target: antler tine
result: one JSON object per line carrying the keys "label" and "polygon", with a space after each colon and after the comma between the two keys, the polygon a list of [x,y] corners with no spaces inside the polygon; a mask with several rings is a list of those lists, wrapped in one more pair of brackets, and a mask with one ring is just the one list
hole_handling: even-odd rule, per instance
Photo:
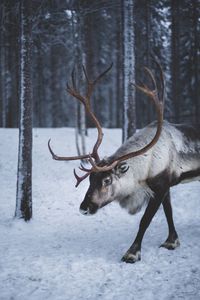
{"label": "antler tine", "polygon": [[75,65],[72,71],[71,76],[72,81],[73,89],[76,90],[76,82],[75,69]]}
{"label": "antler tine", "polygon": [[163,105],[164,108],[165,96],[165,79],[163,71],[161,66],[156,60],[156,63],[159,68],[161,80],[161,97]]}
{"label": "antler tine", "polygon": [[87,96],[88,100],[90,98],[94,87],[99,80],[100,82],[100,80],[105,74],[109,72],[113,65],[113,63],[111,63],[109,67],[99,75],[98,75],[96,79],[92,81],[90,81],[86,70],[83,64],[82,66],[83,70],[86,80],[88,84]]}
{"label": "antler tine", "polygon": [[151,53],[151,56],[153,60],[158,68],[160,73],[161,83],[161,97],[163,105],[164,108],[164,104],[165,88],[165,79],[163,71],[161,66],[157,58]]}
{"label": "antler tine", "polygon": [[75,85],[76,87],[75,78],[73,78],[72,81],[72,85],[73,87],[70,86],[68,82],[67,83],[67,92],[71,95],[77,99],[86,107],[86,101],[85,97],[81,96],[79,92],[77,91]]}
{"label": "antler tine", "polygon": [[151,79],[154,85],[154,88],[157,92],[157,85],[156,81],[152,72],[149,68],[145,67],[144,68],[146,72],[147,72]]}
{"label": "antler tine", "polygon": [[81,176],[78,176],[74,168],[74,175],[77,181],[76,185],[74,186],[77,187],[78,187],[79,184],[90,175],[90,173],[86,173],[86,174],[80,177]]}
{"label": "antler tine", "polygon": [[[149,69],[145,67],[146,72],[148,73],[154,85],[154,91],[152,91],[147,87],[145,85],[145,90],[144,88],[143,92],[150,96],[152,100],[153,100],[156,105],[157,102],[156,109],[158,105],[161,111],[162,109],[162,113],[163,115],[164,105],[164,93],[165,87],[164,74],[161,66],[154,58],[154,60],[156,64],[159,68],[161,81],[161,100],[159,100],[159,96],[158,91],[157,84],[153,74],[150,69]],[[142,90],[141,87],[137,86],[140,90]],[[151,94],[154,94],[154,96],[152,95],[151,97]]]}
{"label": "antler tine", "polygon": [[82,65],[82,67],[86,80],[89,86],[90,82],[90,81],[86,70],[84,65]]}
{"label": "antler tine", "polygon": [[83,166],[83,164],[80,164],[79,170],[80,169],[82,171],[86,172],[90,172],[91,171],[91,167],[90,169]]}
{"label": "antler tine", "polygon": [[108,165],[102,166],[102,167],[97,165],[93,160],[91,156],[89,157],[89,161],[92,166],[91,172],[97,172],[95,173],[108,171],[112,169],[118,164],[119,160],[115,160],[115,161]]}
{"label": "antler tine", "polygon": [[94,160],[93,161],[91,154],[89,157],[89,161],[92,166],[93,167],[89,169],[87,168],[86,168],[81,164],[79,168],[80,170],[85,172],[89,174],[88,175],[92,172],[99,173],[97,172],[108,171],[112,169],[117,165],[119,161],[118,160],[108,165],[102,166],[102,167],[97,165]]}
{"label": "antler tine", "polygon": [[53,159],[56,160],[65,161],[76,160],[80,160],[87,159],[91,156],[89,154],[85,155],[75,156],[69,157],[65,157],[57,156],[53,151],[50,145],[50,143],[51,139],[49,139],[48,143],[48,147]]}
{"label": "antler tine", "polygon": [[112,62],[109,67],[98,76],[93,82],[94,85],[107,73],[110,71],[113,65],[113,62]]}
{"label": "antler tine", "polygon": [[[134,84],[134,86],[147,95],[153,100],[155,104],[159,106],[161,105],[161,101],[159,101],[158,90],[156,81],[152,72],[149,68],[145,67],[144,68],[145,70],[151,79],[153,83],[154,87],[154,90],[152,90],[144,84],[140,85]],[[163,99],[161,96],[162,101],[163,103]],[[164,81],[162,80],[161,80],[162,82]]]}

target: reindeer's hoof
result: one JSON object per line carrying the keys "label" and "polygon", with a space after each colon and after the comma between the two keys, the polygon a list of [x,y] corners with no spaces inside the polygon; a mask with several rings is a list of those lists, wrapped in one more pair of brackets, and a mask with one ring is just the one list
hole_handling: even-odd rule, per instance
{"label": "reindeer's hoof", "polygon": [[180,246],[180,242],[178,238],[176,240],[172,241],[167,240],[162,244],[159,246],[165,248],[169,250],[174,250],[178,247]]}
{"label": "reindeer's hoof", "polygon": [[129,263],[134,263],[141,260],[141,253],[142,252],[138,251],[135,253],[134,254],[129,251],[131,250],[128,250],[126,254],[123,256],[121,260],[124,262]]}

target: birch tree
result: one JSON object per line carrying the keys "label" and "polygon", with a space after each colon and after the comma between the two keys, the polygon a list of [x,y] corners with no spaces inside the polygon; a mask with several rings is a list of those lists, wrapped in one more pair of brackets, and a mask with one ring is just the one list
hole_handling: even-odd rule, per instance
{"label": "birch tree", "polygon": [[22,218],[26,221],[30,220],[32,216],[32,103],[31,80],[31,0],[21,0],[20,3],[20,81],[20,113],[19,136],[18,168],[17,179],[17,187],[16,206],[15,217]]}
{"label": "birch tree", "polygon": [[123,17],[122,15],[123,21],[123,48],[124,54],[123,79],[124,87],[123,85],[124,95],[123,118],[123,141],[130,137],[134,133],[136,129],[136,115],[135,94],[135,90],[132,84],[135,82],[135,66],[134,43],[134,19],[133,10],[134,0],[124,0],[123,3]]}

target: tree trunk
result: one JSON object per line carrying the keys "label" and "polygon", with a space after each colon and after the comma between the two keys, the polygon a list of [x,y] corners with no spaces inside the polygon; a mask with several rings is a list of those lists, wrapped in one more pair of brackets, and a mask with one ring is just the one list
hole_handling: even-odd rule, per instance
{"label": "tree trunk", "polygon": [[123,78],[124,87],[123,85],[124,95],[123,118],[123,141],[130,137],[136,130],[136,115],[135,94],[135,90],[132,84],[135,82],[135,66],[134,43],[134,27],[133,4],[134,0],[123,0],[123,29],[124,37],[123,44],[124,58],[123,56],[124,64],[123,69],[124,73]]}
{"label": "tree trunk", "polygon": [[117,57],[116,58],[116,68],[117,72],[116,77],[116,93],[117,97],[116,102],[117,109],[116,124],[118,128],[122,127],[123,121],[122,111],[123,103],[123,80],[122,82],[123,75],[121,71],[122,70],[123,62],[122,53],[123,49],[122,40],[123,33],[122,30],[123,26],[122,21],[124,20],[121,20],[120,24],[116,25],[117,30],[116,35],[117,50],[116,53]]}
{"label": "tree trunk", "polygon": [[[146,55],[145,65],[149,68],[151,68],[151,60],[150,58],[152,53],[151,40],[151,0],[145,0],[145,12],[146,38]],[[147,120],[149,124],[152,121],[154,113],[153,107],[150,105],[148,105],[147,114]]]}
{"label": "tree trunk", "polygon": [[31,1],[27,0],[21,0],[20,3],[20,113],[19,136],[18,168],[17,181],[17,189],[16,206],[15,217],[22,218],[26,221],[30,220],[32,216],[32,102],[31,79],[31,7]]}
{"label": "tree trunk", "polygon": [[[77,67],[78,73],[79,78],[75,78],[77,79],[79,84],[77,85],[80,91],[80,92],[84,93],[85,92],[83,88],[80,87],[83,85],[83,74],[82,65],[86,66],[84,49],[85,47],[83,39],[84,38],[82,30],[83,24],[80,17],[78,10],[77,11],[73,11],[72,23],[73,35],[74,43],[75,63]],[[86,133],[86,115],[84,106],[78,102],[76,106],[76,144],[78,155],[85,155],[86,151],[86,139],[85,141]],[[81,145],[79,145],[79,135],[80,137]]]}
{"label": "tree trunk", "polygon": [[192,1],[191,3],[192,7],[192,11],[193,29],[194,41],[192,55],[193,60],[192,63],[194,67],[193,76],[194,76],[193,91],[192,97],[194,98],[195,110],[195,123],[198,124],[200,123],[199,118],[200,120],[200,97],[199,78],[199,60],[198,55],[199,43],[198,22],[198,18],[200,10],[198,6],[197,8],[197,1]]}
{"label": "tree trunk", "polygon": [[[1,89],[0,87],[1,93],[1,102],[0,100],[1,108],[0,106],[1,115],[0,119],[1,121],[0,123],[1,127],[6,127],[6,110],[7,104],[5,92],[5,76],[6,72],[5,59],[5,49],[4,36],[4,32],[2,29],[0,32],[0,46],[1,44],[0,51],[0,79]],[[3,13],[3,7],[2,9],[2,15]],[[1,24],[2,26],[3,28],[3,24]],[[3,17],[2,18],[3,20]]]}
{"label": "tree trunk", "polygon": [[[18,93],[18,89],[19,81],[18,83],[19,57],[19,48],[15,46],[18,45],[19,30],[18,26],[14,26],[15,16],[15,12],[13,11],[13,7],[11,3],[9,3],[9,9],[10,13],[9,15],[10,23],[8,26],[8,31],[9,47],[7,47],[7,69],[8,67],[7,76],[7,85],[6,90],[8,107],[7,112],[7,127],[18,127],[18,118],[19,114],[18,110],[19,108]],[[17,5],[15,7],[17,10]]]}
{"label": "tree trunk", "polygon": [[180,123],[180,103],[181,105],[180,98],[180,84],[179,86],[180,78],[180,69],[179,50],[180,34],[179,21],[180,5],[179,0],[175,1],[171,0],[171,4],[172,22],[172,46],[171,44],[172,50],[172,99],[174,104],[175,118],[176,122]]}

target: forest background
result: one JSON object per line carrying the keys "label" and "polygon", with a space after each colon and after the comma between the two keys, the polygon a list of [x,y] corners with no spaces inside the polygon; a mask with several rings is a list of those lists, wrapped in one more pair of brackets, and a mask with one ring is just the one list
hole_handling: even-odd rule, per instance
{"label": "forest background", "polygon": [[[32,5],[32,25],[31,29],[32,39],[32,60],[31,64],[33,105],[33,127],[74,127],[80,117],[80,109],[72,98],[66,91],[66,83],[69,78],[74,66],[78,66],[79,87],[83,87],[79,66],[84,63],[91,78],[93,78],[113,62],[113,67],[111,71],[96,89],[92,101],[92,106],[103,127],[116,128],[123,127],[124,74],[123,70],[124,62],[124,6],[127,1],[115,0],[106,1],[86,0],[75,1],[70,0],[38,1],[29,1]],[[200,0],[164,0],[160,1],[150,0],[134,0],[132,4],[134,43],[133,82],[145,82],[143,66],[148,66],[157,76],[157,70],[151,56],[159,61],[163,69],[166,80],[165,109],[165,119],[175,123],[199,123],[200,115],[200,93],[199,76],[200,66],[199,61],[200,51],[199,47],[200,35]],[[19,78],[20,50],[19,1],[0,1],[0,22],[1,28],[0,37],[0,127],[18,127],[19,119]],[[153,108],[141,93],[136,91],[134,99],[136,106],[136,127],[139,128],[152,121],[155,117]],[[87,126],[94,126],[87,119]]]}

